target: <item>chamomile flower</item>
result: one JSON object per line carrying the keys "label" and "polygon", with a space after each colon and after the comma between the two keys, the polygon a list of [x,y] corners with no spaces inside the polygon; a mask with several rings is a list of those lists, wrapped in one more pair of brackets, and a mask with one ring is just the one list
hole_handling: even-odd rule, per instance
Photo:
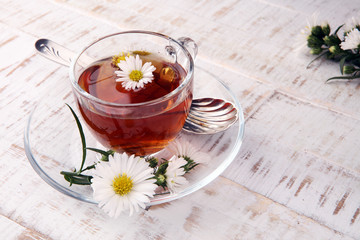
{"label": "chamomile flower", "polygon": [[127,52],[123,52],[117,55],[113,56],[112,61],[112,63],[115,65],[119,65],[117,64],[121,62],[119,61],[124,61],[125,59],[125,57],[129,57],[131,54],[129,52],[125,53]]}
{"label": "chamomile flower", "polygon": [[186,160],[180,157],[180,158],[173,156],[168,162],[168,166],[167,166],[165,175],[166,177],[166,184],[170,192],[173,193],[177,192],[184,185],[188,183],[188,182],[185,177],[182,176],[186,173],[183,167],[183,166],[187,164]]}
{"label": "chamomile flower", "polygon": [[135,90],[144,87],[146,83],[151,83],[153,79],[153,75],[152,73],[156,68],[149,62],[147,62],[143,65],[141,60],[138,54],[135,57],[131,55],[132,56],[126,56],[124,61],[122,60],[117,64],[120,70],[115,72],[119,78],[116,79],[116,82],[121,82],[123,87],[127,90]]}
{"label": "chamomile flower", "polygon": [[360,19],[359,17],[357,18],[353,17],[349,19],[348,19],[344,25],[344,30],[345,32],[349,32],[355,28],[359,28],[360,26]]}
{"label": "chamomile flower", "polygon": [[311,35],[312,28],[319,25],[318,22],[318,15],[319,14],[315,13],[310,17],[312,18],[307,19],[307,26],[303,27],[305,28],[300,31],[301,34],[298,37],[297,41],[296,42],[296,51],[299,51],[303,49],[307,46],[308,41],[308,37]]}
{"label": "chamomile flower", "polygon": [[130,211],[130,217],[134,211],[138,212],[139,208],[144,208],[146,207],[145,203],[148,203],[155,193],[154,191],[158,186],[154,184],[153,173],[153,169],[149,167],[149,164],[142,158],[131,155],[130,157],[125,153],[121,154],[115,154],[113,158],[111,155],[109,158],[109,162],[102,162],[97,164],[95,174],[92,180],[93,196],[98,203],[99,207],[103,209],[110,217],[118,217],[123,211],[128,210]]}
{"label": "chamomile flower", "polygon": [[345,40],[340,44],[341,48],[341,49],[346,50],[350,50],[359,49],[360,47],[360,31],[356,28],[355,28],[349,32],[345,37]]}
{"label": "chamomile flower", "polygon": [[205,153],[200,151],[196,148],[189,142],[184,139],[175,139],[174,141],[170,143],[167,149],[171,154],[180,157],[182,157],[186,160],[190,159],[195,162],[198,163],[206,163],[207,157]]}

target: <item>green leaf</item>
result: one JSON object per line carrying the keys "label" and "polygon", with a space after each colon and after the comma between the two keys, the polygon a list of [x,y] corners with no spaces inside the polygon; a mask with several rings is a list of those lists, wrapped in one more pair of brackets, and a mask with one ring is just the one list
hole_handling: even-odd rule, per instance
{"label": "green leaf", "polygon": [[166,170],[168,166],[168,162],[167,161],[163,163],[158,167],[156,174],[155,172],[155,175],[160,175],[160,174],[164,175],[166,172]]}
{"label": "green leaf", "polygon": [[335,80],[352,80],[358,78],[360,78],[360,76],[358,75],[355,75],[351,76],[338,76],[327,79],[326,83],[329,83],[334,81]]}
{"label": "green leaf", "polygon": [[66,105],[68,106],[72,113],[76,121],[81,138],[82,146],[82,150],[83,154],[82,155],[82,159],[81,166],[78,172],[81,173],[85,162],[86,156],[86,142],[85,137],[82,126],[79,119],[73,109],[67,104]]}
{"label": "green leaf", "polygon": [[346,56],[342,58],[341,59],[339,63],[340,67],[340,71],[343,76],[344,72],[343,74],[343,68],[346,60],[347,58],[347,56]]}
{"label": "green leaf", "polygon": [[195,162],[195,161],[190,158],[186,156],[182,156],[187,162],[188,163],[183,166],[184,170],[187,173],[188,172],[198,165],[199,165],[199,164]]}
{"label": "green leaf", "polygon": [[340,25],[335,31],[334,34],[336,35],[339,30],[345,25],[344,24]]}
{"label": "green leaf", "polygon": [[324,52],[315,58],[308,64],[306,68],[308,69],[313,62],[320,58],[330,52],[328,50]]}
{"label": "green leaf", "polygon": [[152,156],[153,157],[149,157],[145,158],[145,161],[149,163],[149,167],[154,168],[156,168],[159,162],[157,158]]}

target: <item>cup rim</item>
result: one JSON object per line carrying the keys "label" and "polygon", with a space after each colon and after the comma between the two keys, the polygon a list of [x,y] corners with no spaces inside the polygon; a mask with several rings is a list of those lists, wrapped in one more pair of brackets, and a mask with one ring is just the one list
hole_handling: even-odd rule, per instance
{"label": "cup rim", "polygon": [[[176,95],[188,86],[193,75],[194,71],[194,61],[191,55],[187,49],[181,43],[174,39],[166,35],[159,33],[150,31],[136,30],[132,30],[130,31],[124,31],[111,34],[101,37],[86,46],[78,53],[74,59],[71,59],[69,75],[71,83],[76,92],[87,99],[95,102],[99,104],[106,105],[113,107],[134,107],[141,106],[152,105],[166,101]],[[189,70],[183,82],[175,89],[169,93],[159,98],[154,99],[149,101],[138,103],[131,103],[123,104],[106,101],[96,97],[85,91],[78,83],[78,81],[75,77],[75,66],[78,60],[83,53],[89,48],[98,42],[110,37],[121,35],[124,34],[146,34],[156,36],[172,42],[179,46],[185,54],[189,60]]]}

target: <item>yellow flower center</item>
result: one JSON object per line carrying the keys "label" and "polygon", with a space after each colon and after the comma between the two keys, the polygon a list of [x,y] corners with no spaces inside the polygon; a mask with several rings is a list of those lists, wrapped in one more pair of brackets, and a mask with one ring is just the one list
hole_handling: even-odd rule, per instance
{"label": "yellow flower center", "polygon": [[118,55],[113,56],[112,61],[113,64],[116,65],[121,61],[125,61],[125,57],[129,57],[130,55],[130,53],[125,53],[123,52]]}
{"label": "yellow flower center", "polygon": [[143,78],[143,73],[139,70],[134,70],[129,74],[129,78],[133,81],[136,81],[137,82]]}
{"label": "yellow flower center", "polygon": [[112,186],[116,194],[123,196],[129,193],[131,190],[133,186],[133,182],[131,178],[127,176],[128,175],[124,173],[124,174],[118,176],[114,178]]}

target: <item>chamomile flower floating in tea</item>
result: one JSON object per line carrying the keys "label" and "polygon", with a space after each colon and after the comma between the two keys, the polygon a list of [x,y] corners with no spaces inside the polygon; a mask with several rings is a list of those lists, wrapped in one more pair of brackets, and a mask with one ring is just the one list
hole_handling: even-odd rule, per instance
{"label": "chamomile flower floating in tea", "polygon": [[[158,99],[176,90],[185,79],[187,73],[178,62],[173,63],[155,52],[148,52],[141,49],[137,51],[120,52],[117,56],[110,56],[90,64],[79,76],[78,84],[84,91],[97,98],[113,104],[119,104],[116,111],[126,114],[121,116],[116,116],[108,111],[101,115],[102,110],[95,112],[96,104],[89,106],[83,100],[79,105],[80,111],[90,129],[97,139],[105,148],[136,155],[143,156],[160,151],[181,131],[189,112],[192,100],[192,91],[190,87],[184,89],[181,102],[173,100],[179,95],[175,95],[165,102],[161,102],[147,106],[139,106],[142,110],[136,113],[142,117],[135,117],[132,111],[128,111],[126,107],[119,105],[140,104]],[[158,107],[163,104],[168,107]],[[118,61],[117,65],[113,64]]]}
{"label": "chamomile flower floating in tea", "polygon": [[120,61],[124,61],[125,59],[125,57],[129,57],[130,55],[130,53],[125,53],[123,52],[119,54],[112,57],[112,61],[113,65],[117,66]]}
{"label": "chamomile flower floating in tea", "polygon": [[123,211],[130,210],[130,217],[134,211],[138,212],[140,207],[145,209],[145,203],[148,203],[155,193],[154,190],[158,187],[153,183],[155,182],[152,168],[150,168],[148,163],[142,158],[131,155],[130,157],[125,153],[123,154],[117,154],[112,157],[110,157],[109,162],[102,162],[96,166],[95,175],[92,180],[93,196],[95,200],[99,202],[99,207],[112,217],[118,217]]}
{"label": "chamomile flower floating in tea", "polygon": [[144,88],[145,84],[151,83],[154,78],[153,73],[151,73],[157,69],[149,62],[147,62],[143,65],[141,60],[138,54],[134,57],[134,56],[125,57],[125,60],[122,60],[117,64],[120,69],[119,71],[114,71],[119,78],[115,82],[121,82],[123,87],[127,90],[133,90],[141,88]]}

